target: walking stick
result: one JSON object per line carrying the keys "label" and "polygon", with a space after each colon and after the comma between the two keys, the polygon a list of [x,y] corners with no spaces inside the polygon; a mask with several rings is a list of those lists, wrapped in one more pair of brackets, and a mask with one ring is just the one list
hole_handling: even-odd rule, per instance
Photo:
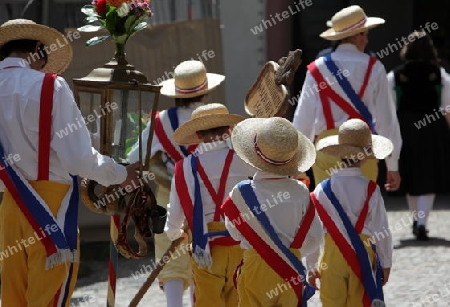
{"label": "walking stick", "polygon": [[131,302],[130,301],[129,307],[137,307],[139,303],[142,299],[150,287],[161,271],[164,267],[167,262],[165,259],[170,259],[171,255],[184,239],[184,237],[181,237],[172,242],[171,245],[158,262],[154,270],[150,274],[137,293]]}

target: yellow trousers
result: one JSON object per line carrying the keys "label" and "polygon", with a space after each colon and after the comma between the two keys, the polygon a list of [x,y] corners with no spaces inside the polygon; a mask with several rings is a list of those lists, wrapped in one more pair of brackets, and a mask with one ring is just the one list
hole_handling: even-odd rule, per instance
{"label": "yellow trousers", "polygon": [[[364,287],[360,280],[350,267],[337,246],[329,234],[325,234],[325,245],[320,267],[321,268],[320,289],[320,298],[323,307],[362,307],[363,303]],[[376,268],[375,255],[371,247],[364,245],[369,255],[374,270]],[[361,234],[360,237],[365,243],[370,237]]]}
{"label": "yellow trousers", "polygon": [[[159,274],[158,279],[161,284],[165,284],[168,280],[179,280],[183,281],[185,290],[191,285],[193,280],[190,262],[190,257],[187,246],[189,242],[186,240],[181,243],[173,253],[174,257],[167,263]],[[166,232],[161,234],[155,234],[154,238],[155,246],[155,255],[156,259],[160,259],[170,246],[172,242],[167,237]],[[157,196],[157,204],[166,208],[169,200],[170,191],[159,184]]]}
{"label": "yellow trousers", "polygon": [[[321,152],[317,151],[315,164],[312,167],[316,186],[317,185],[324,180],[330,177],[333,171],[334,170],[338,170],[346,166],[343,163],[339,158],[325,154]],[[364,176],[365,176],[371,180],[376,182],[378,174],[378,161],[375,159],[368,159],[366,163],[361,168]],[[323,131],[316,139],[316,144],[321,139],[333,135],[337,135],[339,129],[334,129],[330,130]]]}
{"label": "yellow trousers", "polygon": [[[262,259],[255,249],[249,249],[244,251],[243,262],[238,279],[237,285],[238,291],[239,307],[294,307],[298,305],[298,300],[297,296],[289,283],[281,277]],[[299,259],[302,259],[298,249],[290,249]],[[300,282],[302,280],[293,280],[292,283]]]}
{"label": "yellow trousers", "polygon": [[206,268],[199,269],[196,263],[192,260],[195,286],[195,301],[194,306],[197,307],[238,307],[237,296],[237,292],[234,286],[233,277],[236,268],[240,263],[242,259],[242,255],[243,251],[239,245],[225,246],[216,245],[212,247],[211,252],[213,263],[210,271]]}
{"label": "yellow trousers", "polygon": [[[6,189],[0,209],[0,247],[1,269],[1,292],[2,306],[9,307],[68,307],[75,287],[78,272],[79,262],[60,265],[45,271],[46,253],[44,246],[37,238],[41,236],[34,231],[8,191]],[[32,186],[48,205],[54,216],[56,216],[61,203],[69,188],[68,185],[45,181],[29,182]]]}

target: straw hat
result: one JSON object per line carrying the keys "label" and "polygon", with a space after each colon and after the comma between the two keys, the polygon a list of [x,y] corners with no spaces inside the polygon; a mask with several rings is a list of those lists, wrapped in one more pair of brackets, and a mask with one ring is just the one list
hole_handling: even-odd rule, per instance
{"label": "straw hat", "polygon": [[201,61],[189,60],[191,61],[184,61],[177,66],[174,71],[174,78],[166,80],[159,84],[163,86],[161,89],[161,94],[169,97],[178,98],[191,98],[206,94],[210,92],[220,85],[225,78],[225,76],[212,73],[208,73],[204,65]]}
{"label": "straw hat", "polygon": [[315,161],[316,155],[315,148],[311,141],[298,131],[295,128],[289,120],[279,117],[273,117],[271,118],[249,118],[239,123],[233,130],[231,139],[234,149],[243,160],[257,169],[284,176],[294,176],[309,169]]}
{"label": "straw hat", "polygon": [[359,119],[350,119],[342,124],[339,128],[338,135],[330,136],[322,139],[317,143],[316,148],[323,153],[341,158],[354,159],[360,160],[365,159],[383,159],[391,153],[393,149],[393,145],[390,140],[382,136],[376,135],[372,135],[369,126],[363,121]]}
{"label": "straw hat", "polygon": [[331,20],[331,25],[327,24],[330,28],[319,35],[323,38],[329,40],[340,40],[344,38],[349,37],[356,34],[375,27],[386,22],[384,19],[376,17],[367,17],[364,11],[360,6],[356,5],[352,5],[341,10],[334,15]]}
{"label": "straw hat", "polygon": [[[30,20],[22,19],[14,19],[6,22],[0,26],[0,48],[9,41],[25,39],[33,40],[37,40],[43,43],[47,47],[48,59],[47,63],[41,71],[48,73],[57,73],[59,74],[66,70],[72,59],[73,53],[71,44],[63,34],[52,28],[38,24]],[[50,47],[55,46],[57,47],[54,52]],[[31,53],[29,60],[32,60]]]}
{"label": "straw hat", "polygon": [[199,139],[196,133],[197,131],[210,129],[223,126],[233,126],[246,118],[236,114],[229,114],[227,107],[219,103],[212,103],[196,108],[193,112],[190,120],[182,125],[177,129],[175,131],[173,135],[175,142],[181,145],[188,145],[202,143],[203,141]]}

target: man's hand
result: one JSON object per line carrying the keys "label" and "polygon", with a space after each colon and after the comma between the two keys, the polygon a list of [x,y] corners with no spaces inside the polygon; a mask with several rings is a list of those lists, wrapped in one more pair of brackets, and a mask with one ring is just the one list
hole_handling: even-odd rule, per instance
{"label": "man's hand", "polygon": [[315,270],[308,272],[308,283],[312,286],[317,290],[319,290],[319,286],[318,288],[316,281],[318,279],[320,279],[320,275],[319,271]]}
{"label": "man's hand", "polygon": [[385,268],[381,269],[383,270],[383,286],[387,283],[390,275],[391,268]]}
{"label": "man's hand", "polygon": [[396,191],[399,189],[400,185],[401,179],[400,175],[398,171],[388,171],[387,174],[387,178],[385,186],[385,189],[390,192]]}
{"label": "man's hand", "polygon": [[120,184],[120,186],[123,188],[127,188],[125,187],[130,186],[134,188],[140,185],[140,181],[139,179],[137,170],[139,169],[139,165],[140,161],[136,162],[127,166],[126,168],[127,172],[127,177],[125,181]]}

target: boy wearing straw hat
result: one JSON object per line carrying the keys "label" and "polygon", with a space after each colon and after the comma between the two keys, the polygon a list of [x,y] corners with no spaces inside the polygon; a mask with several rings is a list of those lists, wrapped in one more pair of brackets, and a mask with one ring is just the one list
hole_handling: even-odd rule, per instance
{"label": "boy wearing straw hat", "polygon": [[240,307],[253,306],[306,306],[306,301],[314,294],[314,290],[306,282],[306,270],[301,261],[301,256],[313,252],[320,246],[323,236],[322,226],[310,199],[308,188],[300,181],[290,178],[310,168],[316,157],[314,145],[285,118],[274,117],[272,118],[250,118],[238,124],[232,132],[232,143],[237,153],[244,161],[258,170],[252,180],[244,180],[235,186],[222,206],[226,218],[225,223],[230,234],[244,248],[243,263],[240,267],[237,279],[237,288]]}
{"label": "boy wearing straw hat", "polygon": [[[79,260],[77,225],[78,195],[76,175],[93,179],[105,186],[119,184],[124,187],[138,182],[135,164],[126,168],[116,163],[110,158],[102,155],[92,148],[88,130],[79,120],[82,116],[74,100],[71,90],[64,79],[56,75],[67,68],[72,58],[72,47],[63,35],[54,29],[37,24],[30,20],[16,19],[7,22],[0,26],[0,83],[0,176],[1,189],[4,193],[0,214],[1,292],[2,306],[37,306],[41,307],[68,306],[76,283]],[[79,123],[78,128],[62,138],[55,135],[70,123]]]}
{"label": "boy wearing straw hat", "polygon": [[[327,270],[311,271],[309,282],[316,287],[316,279],[320,277],[320,298],[324,307],[384,306],[382,286],[388,281],[392,260],[393,246],[383,199],[379,188],[376,183],[363,176],[361,168],[363,164],[371,160],[384,158],[392,152],[393,146],[391,141],[384,137],[376,135],[372,135],[369,127],[364,121],[357,119],[350,119],[340,126],[338,136],[330,136],[319,141],[317,145],[317,150],[341,159],[346,164],[346,168],[340,170],[318,185],[311,195],[313,202],[326,230],[324,248],[321,262],[327,264]],[[307,256],[307,262],[313,264],[317,263],[319,256],[319,251]]]}
{"label": "boy wearing straw hat", "polygon": [[[327,136],[337,134],[337,129],[342,123],[351,118],[358,118],[366,122],[373,132],[385,136],[393,142],[394,146],[393,153],[386,159],[387,171],[387,183],[385,187],[389,191],[394,191],[399,188],[400,178],[398,171],[398,162],[401,145],[401,137],[392,97],[388,87],[387,75],[384,67],[376,58],[363,53],[368,41],[368,30],[385,23],[383,19],[375,17],[367,17],[363,9],[355,4],[343,9],[335,14],[331,20],[331,27],[319,36],[330,41],[337,41],[338,45],[335,51],[317,59],[308,65],[308,70],[293,121],[294,126],[311,140],[315,142]],[[312,166],[316,184],[327,178],[334,172],[342,166],[339,160],[318,151],[316,163]],[[378,172],[377,162],[373,160],[365,164],[362,172],[371,180],[377,180]]]}
{"label": "boy wearing straw hat", "polygon": [[[157,195],[157,203],[164,207],[169,203],[170,185],[175,163],[186,157],[194,150],[195,146],[186,146],[177,144],[173,138],[174,131],[181,125],[189,120],[193,111],[198,107],[204,105],[202,101],[206,95],[216,89],[224,80],[225,76],[213,73],[208,73],[202,62],[190,60],[181,63],[175,67],[174,78],[162,82],[161,94],[175,99],[175,106],[157,113],[155,120],[155,135],[152,140],[151,150],[152,158],[151,162],[152,170],[155,174],[156,180],[159,185]],[[190,264],[190,257],[186,252],[187,241],[180,244],[176,251],[180,255],[176,258],[170,260],[158,276],[159,282],[165,293],[167,303],[167,307],[183,307],[183,293],[192,282],[192,276]],[[155,255],[157,259],[161,258],[172,242],[164,234],[155,234]],[[128,161],[133,162],[139,160],[139,143],[137,142],[131,150],[128,156]],[[143,142],[147,143],[150,131],[151,123],[149,122],[142,135]],[[146,153],[146,146],[143,146],[143,157]]]}
{"label": "boy wearing straw hat", "polygon": [[197,147],[196,152],[176,164],[172,184],[166,229],[167,234],[170,240],[175,240],[183,235],[183,223],[185,219],[192,233],[192,254],[195,289],[195,307],[208,307],[212,305],[232,307],[237,305],[236,291],[233,282],[233,272],[242,259],[242,251],[239,246],[239,242],[234,241],[226,231],[220,207],[226,196],[235,184],[253,175],[255,170],[240,159],[232,149],[228,141],[233,126],[246,118],[235,114],[229,114],[227,108],[223,104],[214,103],[198,107],[193,113],[191,120],[179,127],[174,134],[175,141],[182,145],[203,143]]}

